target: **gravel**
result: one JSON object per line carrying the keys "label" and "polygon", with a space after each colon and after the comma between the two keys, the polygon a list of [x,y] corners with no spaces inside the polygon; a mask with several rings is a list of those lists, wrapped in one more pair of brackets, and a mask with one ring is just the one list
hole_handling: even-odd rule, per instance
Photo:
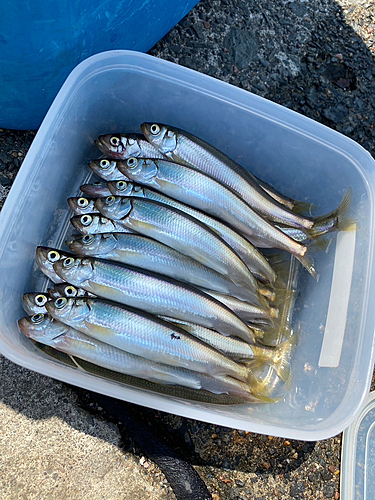
{"label": "gravel", "polygon": [[[375,150],[374,110],[375,78],[375,9],[373,1],[357,0],[316,0],[294,1],[260,0],[256,3],[242,0],[203,0],[149,52],[153,55],[166,59],[212,76],[276,102],[333,128],[358,142],[373,155]],[[308,442],[288,440],[238,431],[137,407],[140,416],[158,422],[170,444],[194,466],[204,480],[214,499],[310,499],[339,498],[339,483],[341,435],[321,442]],[[1,207],[34,136],[34,132],[0,130],[0,203]],[[125,451],[133,457],[137,473],[146,481],[164,487],[164,499],[174,497],[160,470],[145,459],[131,436],[127,437],[131,451]],[[80,407],[71,389],[57,382],[50,382],[65,392],[71,405]],[[96,408],[95,422],[105,421],[109,416]],[[95,394],[79,395],[80,400],[89,400],[95,407]],[[92,418],[86,410],[80,409],[81,418]],[[147,498],[150,491],[145,489],[145,494],[136,498]],[[3,384],[13,383],[5,377]],[[116,438],[112,438],[113,446],[117,445]],[[96,431],[100,438],[100,425]],[[22,370],[14,366],[13,371]],[[123,429],[123,439],[127,432]]]}

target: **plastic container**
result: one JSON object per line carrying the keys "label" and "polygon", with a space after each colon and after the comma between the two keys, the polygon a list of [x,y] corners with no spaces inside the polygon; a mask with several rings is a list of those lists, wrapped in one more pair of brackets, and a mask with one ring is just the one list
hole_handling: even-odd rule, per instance
{"label": "plastic container", "polygon": [[49,2],[45,0],[34,0],[25,4],[25,0],[2,0],[1,5],[0,34],[1,52],[0,91],[0,127],[15,129],[38,129],[52,102],[64,81],[76,65],[89,56],[102,51],[116,49],[128,49],[147,52],[170,30],[197,4],[199,0],[130,0],[114,2],[99,0],[88,2],[84,0],[60,0],[56,2]]}
{"label": "plastic container", "polygon": [[[374,241],[374,198],[375,162],[361,146],[340,134],[283,107],[217,80],[168,62],[135,52],[113,51],[94,56],[81,63],[69,76],[52,105],[26,157],[0,215],[0,280],[1,285],[0,316],[0,351],[16,363],[60,380],[121,399],[169,412],[230,427],[291,438],[310,440],[324,439],[341,432],[354,420],[367,396],[373,367],[375,310]],[[294,386],[284,401],[274,404],[223,406],[198,403],[156,394],[100,379],[62,364],[40,353],[18,332],[16,321],[22,316],[21,293],[41,289],[46,283],[34,266],[35,247],[39,245],[60,246],[71,215],[66,200],[77,192],[88,176],[87,161],[100,155],[93,142],[99,134],[120,131],[139,132],[142,121],[164,122],[185,129],[218,147],[253,173],[289,196],[317,204],[317,214],[325,213],[337,207],[349,186],[353,189],[352,214],[358,222],[358,231],[338,234],[327,253],[318,252],[315,262],[321,278],[317,282],[303,271],[298,285],[300,293],[296,303],[294,318],[300,337],[293,360]]]}
{"label": "plastic container", "polygon": [[373,500],[375,496],[375,394],[373,391],[369,396],[366,404],[357,419],[344,431],[342,446],[342,455],[340,481],[340,489],[341,497],[346,500]]}

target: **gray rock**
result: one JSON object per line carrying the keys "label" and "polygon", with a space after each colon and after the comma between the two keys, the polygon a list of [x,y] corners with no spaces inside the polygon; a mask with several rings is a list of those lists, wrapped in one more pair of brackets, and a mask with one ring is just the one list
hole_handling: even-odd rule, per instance
{"label": "gray rock", "polygon": [[250,62],[255,60],[257,56],[258,46],[258,39],[255,33],[236,27],[232,27],[226,37],[225,37],[223,45],[228,51],[228,55],[232,64],[236,66],[240,70],[242,70],[249,66]]}
{"label": "gray rock", "polygon": [[335,124],[339,123],[348,115],[349,111],[347,107],[343,105],[339,105],[326,108],[322,111],[323,116]]}

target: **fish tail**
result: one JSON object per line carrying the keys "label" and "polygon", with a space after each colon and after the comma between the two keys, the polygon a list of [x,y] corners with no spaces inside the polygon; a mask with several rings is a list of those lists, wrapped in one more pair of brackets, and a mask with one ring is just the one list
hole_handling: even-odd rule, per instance
{"label": "fish tail", "polygon": [[306,250],[306,251],[304,255],[298,255],[294,254],[294,255],[299,261],[302,265],[313,277],[317,282],[319,280],[319,276],[315,268],[314,259],[314,258],[311,253],[311,250],[308,250],[305,246]]}
{"label": "fish tail", "polygon": [[270,310],[270,314],[271,318],[278,319],[279,315],[279,309],[276,307],[271,307]]}
{"label": "fish tail", "polygon": [[273,367],[275,371],[288,389],[290,389],[292,381],[292,375],[290,361],[292,349],[296,341],[295,336],[287,340],[275,348],[267,348],[259,346],[251,346],[257,359]]}
{"label": "fish tail", "polygon": [[311,238],[315,240],[318,237],[333,231],[354,231],[357,227],[357,223],[355,219],[346,215],[350,208],[352,200],[352,189],[348,188],[338,208],[327,214],[314,219],[314,226],[309,230],[307,232]]}
{"label": "fish tail", "polygon": [[[282,399],[285,395],[280,395],[280,378],[276,373],[273,367],[268,366],[264,372],[264,368],[265,363],[261,363],[258,361],[254,361],[251,368],[251,372],[248,377],[247,383],[250,391],[260,402],[269,403],[273,403]],[[281,381],[283,391],[285,394],[286,385]]]}
{"label": "fish tail", "polygon": [[259,289],[260,294],[264,297],[269,301],[272,302],[274,301],[276,297],[276,292],[271,289],[265,286],[260,286]]}

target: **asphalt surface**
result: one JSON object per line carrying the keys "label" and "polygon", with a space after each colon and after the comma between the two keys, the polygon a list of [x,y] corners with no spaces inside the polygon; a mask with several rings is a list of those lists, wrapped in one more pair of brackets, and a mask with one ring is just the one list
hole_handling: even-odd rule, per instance
{"label": "asphalt surface", "polygon": [[[132,406],[115,408],[92,393],[77,390],[64,384],[21,368],[0,356],[0,447],[0,499],[57,499],[68,498],[87,499],[174,499],[175,495],[161,468],[145,455],[130,420],[121,419],[121,412],[151,428],[166,445],[199,473],[214,499],[284,499],[339,498],[341,435],[319,442],[292,441],[237,431]],[[275,0],[248,2],[241,0],[203,0],[149,52],[154,55],[194,69],[279,103],[333,128],[358,142],[373,155],[375,150],[374,114],[375,76],[375,8],[373,2],[356,0],[318,0],[283,2]],[[34,132],[0,130],[0,205],[4,201],[34,136]]]}

